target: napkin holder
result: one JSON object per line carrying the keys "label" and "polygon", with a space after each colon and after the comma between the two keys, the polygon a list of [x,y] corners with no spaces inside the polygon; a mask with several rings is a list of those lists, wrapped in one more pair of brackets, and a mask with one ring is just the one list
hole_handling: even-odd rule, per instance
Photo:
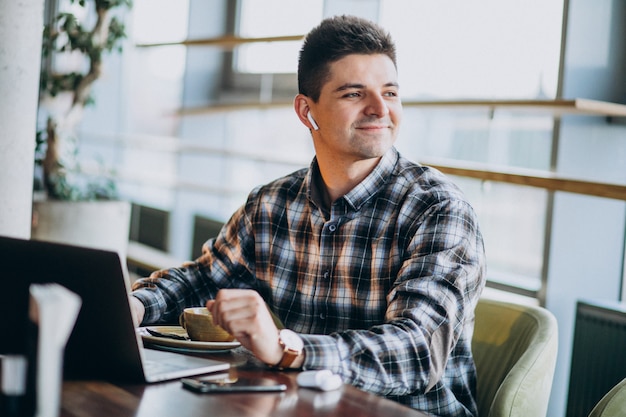
{"label": "napkin holder", "polygon": [[2,356],[2,391],[3,395],[2,414],[8,417],[58,417],[60,413],[63,376],[63,361],[65,347],[72,331],[81,306],[81,298],[58,284],[31,284],[29,288],[30,300],[28,309],[27,336],[26,351],[22,354],[11,354]]}

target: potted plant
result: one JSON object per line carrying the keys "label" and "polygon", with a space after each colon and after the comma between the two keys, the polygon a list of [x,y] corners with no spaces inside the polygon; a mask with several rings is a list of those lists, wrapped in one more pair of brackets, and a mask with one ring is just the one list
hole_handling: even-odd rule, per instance
{"label": "potted plant", "polygon": [[[103,213],[95,213],[96,219],[87,219],[83,227],[79,222],[84,212],[102,210],[122,220],[121,228],[126,230],[125,236],[114,238],[115,246],[122,245],[120,252],[124,252],[128,236],[128,227],[130,215],[129,203],[117,201],[117,193],[114,181],[109,173],[103,172],[101,176],[86,175],[78,161],[79,141],[76,135],[76,128],[82,117],[85,107],[93,104],[92,87],[102,74],[105,54],[121,51],[122,40],[126,37],[124,24],[114,13],[114,9],[123,7],[132,8],[132,0],[69,0],[67,10],[60,10],[44,27],[42,47],[42,68],[40,82],[39,120],[44,122],[37,133],[35,187],[46,198],[34,198],[32,238],[59,241],[109,248],[111,238],[101,237],[94,227],[101,226],[103,232],[111,231],[113,226]],[[95,204],[104,200],[109,204]],[[70,225],[62,224],[66,219]]]}

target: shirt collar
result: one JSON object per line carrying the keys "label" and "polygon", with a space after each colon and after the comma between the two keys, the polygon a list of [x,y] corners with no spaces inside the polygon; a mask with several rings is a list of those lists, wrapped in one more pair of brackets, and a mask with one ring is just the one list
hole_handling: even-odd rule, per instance
{"label": "shirt collar", "polygon": [[322,191],[320,188],[322,185],[323,181],[322,181],[318,163],[315,156],[309,168],[306,180],[308,189],[308,195],[310,200],[323,212],[325,216],[330,208],[324,206],[324,200],[322,196]]}
{"label": "shirt collar", "polygon": [[[355,210],[359,210],[371,197],[375,195],[382,186],[388,181],[389,177],[393,174],[399,155],[395,147],[391,147],[384,155],[367,177],[341,198]],[[312,161],[307,177],[307,181],[309,190],[309,197],[318,207],[322,207],[321,191],[319,189],[317,180],[321,181],[318,163],[316,157]]]}
{"label": "shirt collar", "polygon": [[383,156],[379,162],[369,175],[343,197],[348,204],[355,210],[359,210],[371,197],[375,195],[388,180],[394,171],[399,155],[395,148],[391,147]]}

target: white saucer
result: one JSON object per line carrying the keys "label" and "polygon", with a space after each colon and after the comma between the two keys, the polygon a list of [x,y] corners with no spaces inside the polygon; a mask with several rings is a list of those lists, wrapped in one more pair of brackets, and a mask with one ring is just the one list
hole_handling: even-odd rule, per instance
{"label": "white saucer", "polygon": [[[152,345],[177,348],[182,349],[191,349],[195,351],[205,351],[207,352],[219,350],[227,350],[236,348],[240,346],[239,341],[225,342],[208,342],[185,340],[179,340],[170,338],[154,336],[148,333],[145,327],[141,327],[136,330],[141,336],[144,342]],[[179,326],[149,326],[148,328],[160,333],[170,334],[174,334],[187,337],[185,329]]]}

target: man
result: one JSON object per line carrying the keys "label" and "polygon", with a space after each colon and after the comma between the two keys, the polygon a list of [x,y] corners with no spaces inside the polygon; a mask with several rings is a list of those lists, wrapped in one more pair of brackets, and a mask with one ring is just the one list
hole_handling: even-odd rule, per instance
{"label": "man", "polygon": [[[439,172],[403,159],[394,148],[402,113],[397,77],[395,47],[389,35],[375,24],[359,18],[343,16],[326,19],[307,36],[299,56],[299,92],[293,104],[298,118],[310,129],[316,154],[311,166],[255,189],[214,240],[206,242],[201,258],[186,266],[158,272],[134,285],[131,301],[139,324],[175,320],[185,306],[207,305],[216,321],[265,364],[282,368],[330,369],[352,385],[439,416],[475,416],[475,371],[470,349],[475,306],[484,285],[484,249],[475,214],[459,190]],[[290,330],[278,332],[268,306]]]}

